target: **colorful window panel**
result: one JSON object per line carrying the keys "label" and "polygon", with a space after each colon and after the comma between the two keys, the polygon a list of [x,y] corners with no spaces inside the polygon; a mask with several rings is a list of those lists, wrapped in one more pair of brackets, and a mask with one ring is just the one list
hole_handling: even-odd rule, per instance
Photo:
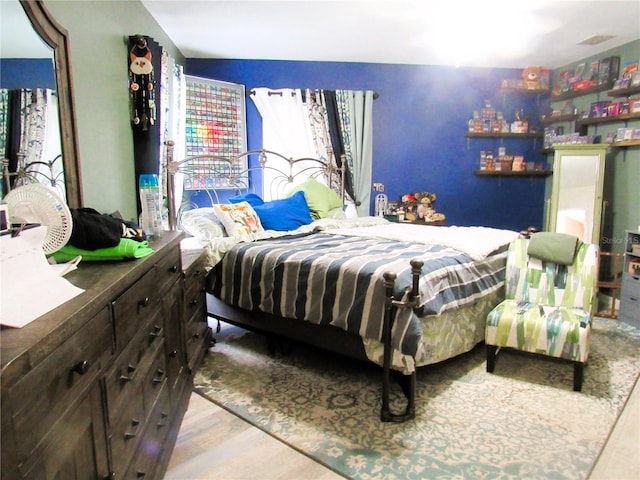
{"label": "colorful window panel", "polygon": [[[186,105],[185,130],[186,156],[210,155],[228,158],[233,158],[247,151],[246,129],[245,90],[244,85],[190,76],[186,76]],[[191,160],[190,168],[201,172],[199,176],[191,176],[191,180],[185,183],[185,190],[193,190],[231,188],[225,181],[229,174],[239,174],[247,170],[247,159],[243,158],[229,169],[227,162],[217,162],[212,159]],[[241,180],[248,183],[246,172]],[[224,175],[217,175],[213,172],[224,172]]]}

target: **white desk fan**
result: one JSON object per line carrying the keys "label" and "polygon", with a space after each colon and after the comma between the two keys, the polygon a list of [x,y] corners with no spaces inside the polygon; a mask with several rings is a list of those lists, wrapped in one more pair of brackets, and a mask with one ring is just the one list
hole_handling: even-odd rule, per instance
{"label": "white desk fan", "polygon": [[16,188],[8,193],[3,200],[8,204],[10,224],[39,224],[48,228],[43,244],[43,249],[46,254],[54,253],[64,246],[70,238],[72,231],[72,218],[71,213],[67,205],[60,196],[53,188],[40,184],[29,184]]}

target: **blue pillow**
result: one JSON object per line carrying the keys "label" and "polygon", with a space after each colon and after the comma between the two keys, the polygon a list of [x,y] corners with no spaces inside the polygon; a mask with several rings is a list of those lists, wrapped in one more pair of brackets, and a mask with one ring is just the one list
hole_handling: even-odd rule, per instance
{"label": "blue pillow", "polygon": [[285,231],[294,230],[304,225],[310,224],[313,220],[311,217],[311,213],[303,192],[299,191],[290,197],[283,199],[265,202],[261,205],[254,205],[253,208],[258,215],[265,230],[270,230]]}
{"label": "blue pillow", "polygon": [[262,198],[258,195],[254,193],[246,193],[240,194],[229,198],[227,202],[234,204],[240,203],[244,201],[248,203],[253,207],[259,206],[265,203]]}

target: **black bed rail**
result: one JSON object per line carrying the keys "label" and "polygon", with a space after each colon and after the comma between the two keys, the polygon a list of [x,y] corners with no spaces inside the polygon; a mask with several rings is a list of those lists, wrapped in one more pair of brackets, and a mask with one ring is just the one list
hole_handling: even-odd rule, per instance
{"label": "black bed rail", "polygon": [[391,365],[392,346],[391,342],[394,314],[398,308],[410,308],[416,310],[419,306],[419,280],[424,262],[417,259],[411,260],[412,286],[405,289],[403,297],[405,300],[394,298],[394,289],[397,276],[394,272],[385,272],[383,276],[385,283],[386,292],[385,311],[383,327],[383,385],[381,413],[380,417],[382,422],[404,422],[415,418],[416,369],[409,375],[402,376],[401,386],[407,401],[404,413],[392,413],[390,407]]}

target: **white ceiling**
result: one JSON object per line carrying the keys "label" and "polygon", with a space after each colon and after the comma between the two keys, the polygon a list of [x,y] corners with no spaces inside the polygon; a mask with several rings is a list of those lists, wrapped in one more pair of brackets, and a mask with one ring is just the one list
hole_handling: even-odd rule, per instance
{"label": "white ceiling", "polygon": [[[287,1],[251,0],[141,0],[143,4],[186,57],[194,58],[266,59],[444,65],[519,68],[534,65],[557,68],[640,38],[640,0],[610,1],[554,0],[376,0],[339,1],[335,0]],[[614,35],[612,39],[594,46],[577,44],[593,35]]]}
{"label": "white ceiling", "polygon": [[[357,0],[353,1],[321,0],[302,1],[298,0],[140,0],[186,57],[195,58],[266,59],[446,65],[518,68],[534,65],[557,68],[640,38],[640,0],[609,1],[555,0],[486,0],[482,2],[471,0]],[[44,46],[40,41],[15,41],[27,21],[16,0],[0,0],[1,33],[0,48],[2,58],[44,56],[41,52],[28,52],[29,46]],[[595,35],[615,35],[612,39],[594,46],[577,45],[581,41]],[[17,50],[9,51],[16,43]],[[455,44],[461,45],[456,53]]]}

